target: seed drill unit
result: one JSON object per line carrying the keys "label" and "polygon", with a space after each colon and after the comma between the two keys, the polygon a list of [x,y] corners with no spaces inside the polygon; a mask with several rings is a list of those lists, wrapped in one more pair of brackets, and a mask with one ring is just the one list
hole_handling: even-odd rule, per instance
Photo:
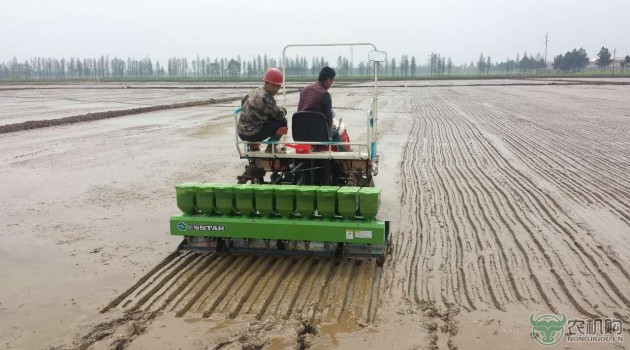
{"label": "seed drill unit", "polygon": [[[378,65],[386,59],[386,52],[377,51],[375,45],[362,43],[343,44],[289,45],[283,49],[283,71],[286,66],[287,48],[302,46],[370,46],[369,59],[374,65],[374,84],[371,105],[366,114],[366,140],[362,142],[334,142],[329,137],[325,116],[321,113],[309,112],[295,112],[291,119],[292,141],[262,142],[286,148],[286,152],[277,152],[273,145],[271,153],[250,150],[249,142],[241,141],[235,128],[235,145],[241,159],[247,160],[245,171],[238,179],[237,184],[197,183],[185,183],[176,186],[177,207],[184,213],[170,218],[170,234],[185,237],[178,249],[234,253],[246,253],[374,257],[382,264],[389,235],[389,222],[376,219],[380,204],[380,189],[374,186],[373,178],[378,172],[377,138]],[[234,118],[236,126],[241,108],[236,108]],[[337,122],[337,131],[343,130],[344,124]],[[286,102],[286,83],[282,94]]]}

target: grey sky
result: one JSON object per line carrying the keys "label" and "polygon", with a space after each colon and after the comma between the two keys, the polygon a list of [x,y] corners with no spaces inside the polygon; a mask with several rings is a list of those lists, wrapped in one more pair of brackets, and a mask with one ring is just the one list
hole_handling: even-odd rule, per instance
{"label": "grey sky", "polygon": [[507,0],[466,1],[460,0],[437,0],[411,1],[391,0],[375,2],[366,1],[326,0],[303,2],[285,0],[275,1],[144,0],[140,1],[106,0],[0,0],[0,60],[5,61],[15,56],[22,60],[35,56],[68,57],[89,57],[107,53],[111,56],[140,58],[146,55],[161,60],[172,56],[235,57],[238,53],[245,57],[265,53],[278,58],[284,45],[297,42],[318,43],[323,42],[369,41],[398,59],[402,53],[416,56],[423,63],[431,50],[453,59],[456,64],[477,60],[480,51],[498,61],[526,51],[531,54],[544,53],[544,34],[549,31],[549,58],[581,45],[593,59],[601,46],[618,49],[617,56],[630,55],[630,41],[627,28],[630,17],[630,1],[536,0],[521,1]]}

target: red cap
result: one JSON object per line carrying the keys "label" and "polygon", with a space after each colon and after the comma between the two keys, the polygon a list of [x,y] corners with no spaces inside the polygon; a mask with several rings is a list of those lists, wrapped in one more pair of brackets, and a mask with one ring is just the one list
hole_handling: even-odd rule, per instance
{"label": "red cap", "polygon": [[283,83],[283,75],[281,71],[279,69],[275,68],[269,68],[265,73],[263,80],[265,82],[277,85],[282,85]]}

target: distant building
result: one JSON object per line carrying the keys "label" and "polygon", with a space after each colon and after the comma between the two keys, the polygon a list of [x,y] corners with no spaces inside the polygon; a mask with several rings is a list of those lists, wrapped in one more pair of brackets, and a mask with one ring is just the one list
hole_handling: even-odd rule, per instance
{"label": "distant building", "polygon": [[[598,65],[597,64],[597,59],[591,59],[585,70],[590,71],[594,70],[598,70],[600,69]],[[621,58],[617,58],[614,60],[614,64],[616,68],[620,67],[621,62],[625,60],[622,56]],[[611,64],[605,69],[612,69],[613,62],[611,62]]]}

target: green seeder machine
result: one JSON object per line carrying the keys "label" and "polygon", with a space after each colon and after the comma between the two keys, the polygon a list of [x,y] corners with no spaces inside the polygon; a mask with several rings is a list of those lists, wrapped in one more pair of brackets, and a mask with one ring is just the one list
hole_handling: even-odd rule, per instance
{"label": "green seeder machine", "polygon": [[258,184],[232,185],[204,183],[186,183],[176,186],[177,205],[184,214],[170,218],[170,234],[185,236],[180,249],[206,250],[217,252],[232,252],[288,254],[340,255],[344,256],[383,257],[388,235],[388,222],[375,220],[380,205],[380,189],[372,187],[306,186]]}
{"label": "green seeder machine", "polygon": [[[298,112],[293,115],[291,123],[293,140],[289,143],[284,139],[278,142],[262,141],[287,149],[279,153],[272,146],[272,152],[252,151],[250,143],[239,139],[236,129],[240,107],[234,113],[236,149],[241,159],[247,159],[244,173],[237,177],[238,184],[186,183],[176,186],[177,204],[182,214],[170,218],[170,234],[184,237],[179,249],[208,251],[220,253],[250,253],[373,257],[383,262],[389,234],[389,222],[377,220],[381,189],[374,187],[374,178],[378,173],[377,136],[377,75],[379,63],[386,60],[386,54],[371,44],[353,43],[349,44],[287,45],[282,53],[286,67],[286,48],[298,46],[371,46],[368,60],[374,64],[374,87],[371,105],[366,114],[367,130],[366,139],[360,142],[336,142],[330,138],[325,116],[317,112]],[[343,122],[337,121],[336,131],[344,130]]]}

